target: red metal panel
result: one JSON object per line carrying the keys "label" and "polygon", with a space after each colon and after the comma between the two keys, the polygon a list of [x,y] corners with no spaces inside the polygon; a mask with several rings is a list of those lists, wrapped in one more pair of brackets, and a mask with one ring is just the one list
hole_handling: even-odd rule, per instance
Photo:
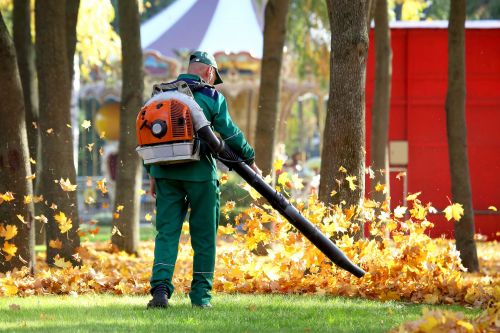
{"label": "red metal panel", "polygon": [[[412,193],[422,191],[420,199],[424,202],[430,202],[439,210],[445,209],[451,199],[451,193],[446,126],[445,102],[447,86],[447,29],[406,28],[391,30],[393,54],[393,73],[389,140],[409,140],[408,191]],[[467,29],[466,34],[466,83],[467,87],[466,114],[468,130],[468,148],[475,217],[476,231],[493,239],[500,240],[500,214],[487,209],[492,205],[500,208],[500,196],[498,192],[500,185],[500,131],[496,128],[500,121],[500,29]],[[369,165],[370,112],[373,96],[373,82],[374,52],[373,31],[371,31],[367,76],[367,161]],[[434,237],[442,236],[453,237],[453,223],[446,221],[442,214],[428,216],[430,220],[435,223],[435,228],[429,233]],[[391,176],[392,198],[392,207],[402,203],[402,183],[394,178],[395,174]]]}

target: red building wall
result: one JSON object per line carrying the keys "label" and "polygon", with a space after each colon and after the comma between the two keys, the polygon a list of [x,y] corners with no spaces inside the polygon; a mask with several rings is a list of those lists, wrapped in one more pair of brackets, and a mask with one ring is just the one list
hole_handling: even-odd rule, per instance
{"label": "red building wall", "polygon": [[[445,101],[447,86],[447,28],[419,28],[391,28],[391,40],[393,53],[392,72],[393,76],[392,83],[389,139],[408,141],[408,150],[407,180],[408,193],[422,192],[420,198],[423,203],[432,202],[433,206],[441,211],[448,205],[451,199],[451,191],[446,126]],[[490,205],[500,209],[500,25],[496,28],[467,28],[466,33],[466,112],[468,136],[468,146],[476,232],[485,235],[490,239],[500,240],[500,213],[487,209]],[[374,76],[374,43],[373,29],[370,33],[370,42],[367,69],[366,99],[367,103],[367,164],[371,164],[370,157],[370,141],[371,107],[373,100]],[[435,214],[428,217],[436,226],[430,231],[431,236],[436,237],[443,235],[450,238],[454,237],[453,223],[446,221],[443,214]],[[395,179],[396,171],[391,176],[391,188],[392,206],[403,205],[403,181]]]}

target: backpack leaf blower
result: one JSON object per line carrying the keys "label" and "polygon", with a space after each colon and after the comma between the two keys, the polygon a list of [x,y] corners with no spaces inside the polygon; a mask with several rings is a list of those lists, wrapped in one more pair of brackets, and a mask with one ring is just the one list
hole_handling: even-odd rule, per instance
{"label": "backpack leaf blower", "polygon": [[365,271],[351,262],[349,258],[327,237],[313,224],[304,217],[300,213],[285,197],[270,186],[258,175],[221,139],[215,135],[203,111],[193,98],[192,91],[196,91],[197,86],[183,81],[175,81],[171,83],[161,85],[160,89],[156,86],[152,97],[141,110],[137,118],[137,132],[139,144],[137,150],[143,159],[145,164],[164,164],[179,163],[199,160],[199,153],[196,142],[203,140],[214,154],[221,162],[241,176],[244,180],[265,198],[271,205],[306,237],[334,263],[341,268],[360,278],[365,275]]}

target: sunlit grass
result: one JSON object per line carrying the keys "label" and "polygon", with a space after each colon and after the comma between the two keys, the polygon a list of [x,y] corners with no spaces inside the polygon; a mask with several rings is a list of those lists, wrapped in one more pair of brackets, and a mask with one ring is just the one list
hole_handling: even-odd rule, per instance
{"label": "sunlit grass", "polygon": [[[31,332],[52,332],[57,331],[82,332],[260,332],[385,332],[401,323],[420,317],[425,306],[393,302],[383,302],[335,297],[292,295],[239,295],[215,294],[213,301],[214,308],[207,310],[192,309],[187,296],[175,294],[169,309],[146,310],[145,306],[149,297],[141,296],[86,295],[82,296],[48,296],[0,298],[0,331]],[[480,313],[480,309],[469,309],[457,306],[433,306],[430,308],[445,308],[449,310],[462,311],[470,318]]]}

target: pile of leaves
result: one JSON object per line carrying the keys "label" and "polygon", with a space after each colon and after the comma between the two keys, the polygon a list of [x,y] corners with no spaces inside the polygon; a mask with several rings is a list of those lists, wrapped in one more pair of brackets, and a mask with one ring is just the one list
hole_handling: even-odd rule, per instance
{"label": "pile of leaves", "polygon": [[[220,235],[217,266],[214,281],[214,289],[219,292],[262,293],[300,293],[354,296],[382,300],[403,300],[418,303],[469,304],[475,306],[485,306],[490,302],[500,300],[498,263],[490,264],[491,271],[486,274],[466,274],[453,243],[449,240],[428,238],[424,230],[433,226],[425,217],[431,206],[423,206],[415,194],[408,198],[412,205],[407,211],[388,212],[387,208],[367,200],[363,208],[356,207],[344,208],[337,206],[327,207],[313,195],[305,202],[294,202],[303,215],[330,237],[336,236],[336,245],[368,273],[365,277],[358,279],[334,265],[304,237],[268,205],[254,205],[238,216],[235,225],[219,226]],[[75,256],[82,261],[81,267],[72,267],[70,263],[62,259],[56,260],[57,267],[46,267],[43,254],[38,254],[38,269],[34,276],[30,275],[28,269],[17,270],[0,276],[0,295],[67,294],[110,292],[118,294],[147,294],[154,246],[153,242],[145,242],[140,247],[139,256],[114,251],[110,244],[84,243]],[[192,251],[189,243],[187,223],[185,224],[174,281],[178,289],[185,292],[189,289],[192,263]],[[363,239],[355,241],[348,233],[359,227],[357,223],[361,219],[377,222],[371,229],[374,236],[391,236],[377,239]],[[494,258],[498,247],[496,243],[486,243],[484,256]],[[228,214],[233,204],[229,201],[223,209],[223,214]],[[257,255],[263,244],[268,255]],[[377,208],[380,216],[373,218]],[[483,261],[483,267],[490,267]]]}
{"label": "pile of leaves", "polygon": [[474,319],[467,319],[462,313],[449,311],[435,310],[434,311],[424,310],[422,318],[417,320],[405,323],[394,329],[390,332],[397,333],[424,332],[454,332],[458,333],[483,332],[496,332],[500,331],[500,302],[496,302],[487,307],[480,316]]}

